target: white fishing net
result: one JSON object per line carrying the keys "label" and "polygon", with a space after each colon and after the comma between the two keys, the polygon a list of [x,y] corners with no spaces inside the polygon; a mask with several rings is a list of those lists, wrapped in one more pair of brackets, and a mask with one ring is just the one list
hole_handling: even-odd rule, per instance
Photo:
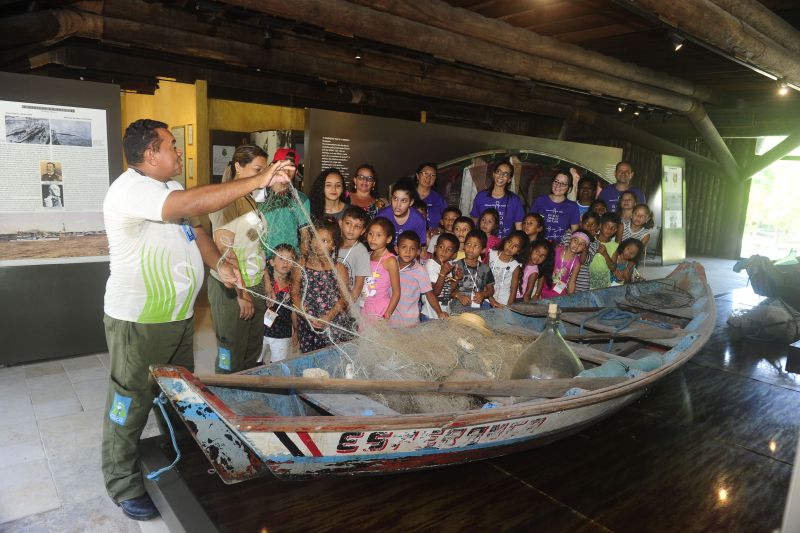
{"label": "white fishing net", "polygon": [[[297,190],[288,185],[283,191],[269,191],[258,205],[262,228],[257,237],[270,257],[277,246],[287,240],[298,248],[298,260],[293,262],[304,280],[300,307],[291,306],[300,319],[319,326],[314,329],[328,336],[331,346],[341,354],[341,360],[332,377],[381,380],[425,380],[430,381],[492,379],[507,379],[515,361],[527,341],[506,335],[494,335],[478,315],[466,314],[446,320],[431,321],[411,329],[393,328],[384,322],[364,324],[346,286],[347,280],[340,280],[340,287],[347,300],[346,320],[327,321],[306,311],[308,277],[303,258],[309,253],[311,240],[320,238]],[[375,399],[400,413],[430,413],[459,411],[478,407],[486,400],[468,395],[393,393],[374,395]],[[254,298],[264,298],[271,304],[280,303],[270,297],[249,290]],[[232,245],[225,252],[221,261],[231,260],[234,251]],[[327,257],[329,268],[334,268],[334,258]],[[343,340],[353,339],[350,346],[343,345]]]}

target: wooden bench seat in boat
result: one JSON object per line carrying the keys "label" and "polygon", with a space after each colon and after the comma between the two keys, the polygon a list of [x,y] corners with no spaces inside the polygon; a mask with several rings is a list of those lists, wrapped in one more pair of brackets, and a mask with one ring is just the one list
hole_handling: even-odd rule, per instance
{"label": "wooden bench seat in boat", "polygon": [[399,413],[365,395],[302,391],[298,393],[301,397],[332,415],[343,416],[372,416],[398,415]]}

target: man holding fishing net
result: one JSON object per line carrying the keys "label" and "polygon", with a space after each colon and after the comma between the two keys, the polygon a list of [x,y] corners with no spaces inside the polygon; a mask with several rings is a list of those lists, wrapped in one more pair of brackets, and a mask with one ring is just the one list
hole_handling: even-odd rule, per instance
{"label": "man holding fishing net", "polygon": [[145,490],[140,469],[138,443],[155,395],[155,387],[149,379],[149,365],[174,363],[193,368],[193,305],[203,281],[204,263],[216,271],[227,286],[242,285],[238,269],[221,259],[216,246],[200,225],[189,219],[218,210],[257,189],[262,189],[274,183],[288,183],[296,168],[291,161],[278,161],[254,176],[221,184],[198,187],[187,190],[171,178],[181,173],[181,154],[166,123],[141,118],[129,125],[122,141],[129,168],[111,184],[104,202],[104,220],[109,243],[110,273],[105,294],[104,321],[107,343],[111,359],[110,381],[103,429],[102,468],[108,493],[128,517],[138,520],[149,520],[159,514]]}

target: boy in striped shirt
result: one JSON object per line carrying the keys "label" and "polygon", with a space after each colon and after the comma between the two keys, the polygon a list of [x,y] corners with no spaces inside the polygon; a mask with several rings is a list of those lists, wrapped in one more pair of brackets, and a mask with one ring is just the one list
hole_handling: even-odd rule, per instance
{"label": "boy in striped shirt", "polygon": [[400,281],[401,293],[400,300],[390,319],[390,324],[395,327],[409,327],[420,323],[420,297],[424,295],[431,307],[440,319],[449,316],[442,311],[437,298],[433,293],[429,277],[425,270],[416,259],[420,249],[420,237],[413,231],[403,231],[398,238],[396,246],[397,257],[400,270]]}

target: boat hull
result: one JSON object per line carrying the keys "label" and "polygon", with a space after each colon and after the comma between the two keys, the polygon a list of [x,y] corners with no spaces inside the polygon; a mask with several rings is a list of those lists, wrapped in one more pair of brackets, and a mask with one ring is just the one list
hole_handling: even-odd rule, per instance
{"label": "boat hull", "polygon": [[500,456],[544,445],[573,434],[610,416],[637,399],[645,390],[640,390],[602,402],[548,413],[509,418],[499,410],[483,422],[472,424],[445,424],[395,429],[362,428],[358,425],[342,430],[316,431],[281,431],[280,423],[256,422],[244,418],[233,424],[222,419],[204,394],[198,392],[191,383],[191,378],[176,367],[172,377],[161,377],[159,381],[176,409],[222,479],[227,483],[234,483],[263,475],[267,470],[280,479],[302,479],[316,476],[392,473],[458,464]]}
{"label": "boat hull", "polygon": [[[680,339],[670,338],[649,348],[659,350],[665,364],[654,370],[641,373],[619,384],[592,391],[572,391],[559,398],[532,400],[507,406],[452,413],[393,415],[360,412],[359,416],[326,414],[292,390],[260,391],[205,386],[182,367],[162,366],[150,368],[159,386],[175,408],[219,475],[225,483],[235,483],[270,473],[281,479],[299,479],[331,475],[382,474],[424,469],[496,457],[547,444],[575,433],[612,415],[639,398],[649,387],[679,367],[698,351],[709,337],[715,322],[713,298],[700,266],[684,262],[674,273],[693,295],[692,318],[682,327]],[[248,370],[248,374],[283,376],[300,375],[306,367],[330,368],[341,356],[337,350],[326,349],[284,362]],[[604,292],[592,291],[560,299],[568,306],[611,305],[624,295],[622,286]],[[542,320],[518,315],[507,310],[492,310],[485,315],[490,326],[513,325],[541,330]]]}

